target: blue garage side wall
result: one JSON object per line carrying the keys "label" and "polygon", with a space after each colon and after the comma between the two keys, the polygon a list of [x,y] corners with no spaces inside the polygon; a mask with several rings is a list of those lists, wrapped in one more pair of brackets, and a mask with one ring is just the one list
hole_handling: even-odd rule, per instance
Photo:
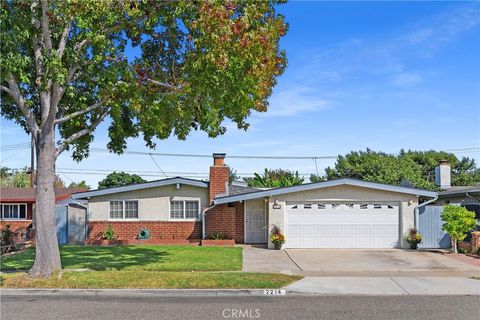
{"label": "blue garage side wall", "polygon": [[59,245],[67,244],[68,242],[68,238],[67,211],[67,207],[64,205],[57,205],[56,208],[56,231]]}
{"label": "blue garage side wall", "polygon": [[442,230],[443,221],[441,220],[440,215],[443,210],[443,206],[426,206],[419,209],[419,219],[418,230],[423,237],[423,240],[421,244],[419,244],[419,248],[450,248],[451,244],[450,239],[447,233]]}

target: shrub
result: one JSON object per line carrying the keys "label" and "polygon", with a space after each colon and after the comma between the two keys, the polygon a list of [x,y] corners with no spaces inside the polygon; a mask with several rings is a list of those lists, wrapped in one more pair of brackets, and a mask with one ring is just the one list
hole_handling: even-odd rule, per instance
{"label": "shrub", "polygon": [[226,239],[226,236],[223,234],[219,232],[214,232],[216,233],[209,234],[206,238],[206,239],[211,240],[222,240]]}
{"label": "shrub", "polygon": [[457,246],[457,242],[465,239],[466,233],[475,227],[478,221],[475,218],[475,213],[467,210],[466,208],[453,205],[445,205],[442,213],[441,214],[441,218],[444,222],[442,229],[447,232],[451,239],[454,253],[458,253]]}
{"label": "shrub", "polygon": [[8,224],[3,226],[1,232],[0,236],[1,246],[9,245],[10,243],[11,234],[10,225],[9,226]]}
{"label": "shrub", "polygon": [[116,240],[117,238],[118,237],[111,224],[109,224],[104,231],[100,232],[97,236],[97,238],[104,240]]}

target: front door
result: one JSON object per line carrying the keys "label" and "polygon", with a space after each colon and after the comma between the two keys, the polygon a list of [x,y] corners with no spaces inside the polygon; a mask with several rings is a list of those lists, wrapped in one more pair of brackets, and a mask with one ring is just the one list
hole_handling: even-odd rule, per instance
{"label": "front door", "polygon": [[264,199],[258,200],[251,200],[245,202],[245,243],[267,243],[267,222],[265,206],[266,206]]}

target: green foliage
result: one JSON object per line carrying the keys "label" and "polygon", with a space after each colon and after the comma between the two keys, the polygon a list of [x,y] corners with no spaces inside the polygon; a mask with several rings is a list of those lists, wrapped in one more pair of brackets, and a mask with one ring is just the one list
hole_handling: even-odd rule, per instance
{"label": "green foliage", "polygon": [[88,185],[87,185],[85,180],[83,180],[77,183],[75,182],[70,183],[69,188],[77,188],[86,189],[88,190],[92,188]]}
{"label": "green foliage", "polygon": [[475,213],[470,211],[463,207],[452,205],[445,205],[442,213],[441,214],[441,218],[443,222],[442,230],[446,231],[452,240],[453,245],[455,253],[457,252],[457,242],[462,240],[466,238],[466,233],[473,229],[476,225],[477,221],[475,218]]}
{"label": "green foliage", "polygon": [[102,180],[98,184],[98,189],[103,189],[123,186],[147,182],[146,180],[135,174],[130,174],[123,172],[115,172],[115,171]]}
{"label": "green foliage", "polygon": [[[88,156],[95,128],[106,117],[110,118],[108,132],[109,139],[108,148],[115,153],[121,153],[126,147],[127,138],[142,136],[148,146],[155,147],[155,139],[165,139],[173,135],[184,140],[191,130],[203,130],[212,138],[225,132],[224,119],[230,119],[245,131],[249,125],[246,121],[252,110],[261,112],[266,111],[273,86],[286,67],[285,52],[279,48],[280,38],[286,33],[287,27],[283,17],[275,12],[277,5],[284,1],[247,1],[226,3],[222,1],[187,1],[49,0],[45,8],[23,1],[1,1],[0,12],[1,29],[0,70],[2,86],[6,88],[1,100],[1,115],[15,121],[27,131],[32,131],[26,112],[21,110],[13,94],[10,80],[17,82],[27,110],[33,115],[32,119],[45,130],[53,128],[52,121],[46,121],[49,107],[42,98],[48,95],[52,100],[50,111],[56,119],[76,115],[55,125],[67,149],[72,149],[74,159],[79,160]],[[69,141],[64,140],[87,128],[87,132]],[[133,57],[127,57],[127,51],[139,53]],[[45,24],[49,31],[42,32]]]}
{"label": "green foliage", "polygon": [[102,233],[101,236],[102,239],[109,240],[114,240],[118,237],[111,224],[110,223]]}
{"label": "green foliage", "polygon": [[254,172],[254,178],[243,178],[247,182],[250,187],[268,188],[271,187],[282,187],[298,185],[302,184],[304,180],[303,177],[299,177],[298,171],[293,172],[288,170],[280,169],[265,169],[263,175]]}
{"label": "green foliage", "polygon": [[226,239],[226,236],[223,234],[219,232],[215,232],[206,236],[206,239],[213,240],[222,240]]}
{"label": "green foliage", "polygon": [[3,225],[1,230],[0,232],[0,236],[1,246],[5,246],[10,244],[11,233],[12,233],[10,229],[10,225],[6,224],[7,225]]}
{"label": "green foliage", "polygon": [[411,243],[417,244],[422,242],[422,235],[418,232],[416,228],[410,228],[405,236],[405,239],[408,243],[413,244]]}
{"label": "green foliage", "polygon": [[238,180],[240,178],[237,174],[237,171],[230,167],[228,167],[229,169],[229,183],[233,183],[231,182]]}
{"label": "green foliage", "polygon": [[326,181],[327,180],[325,176],[315,175],[317,174],[311,174],[309,180],[313,183]]}
{"label": "green foliage", "polygon": [[476,168],[476,165],[473,159],[465,158],[458,160],[454,154],[444,152],[430,151],[407,151],[401,150],[399,155],[395,155],[372,151],[368,149],[365,151],[353,151],[344,156],[339,156],[334,168],[328,167],[326,170],[326,178],[329,180],[341,178],[352,178],[375,182],[398,185],[403,181],[409,181],[414,187],[432,190],[438,190],[438,188],[434,183],[434,168],[439,164],[440,160],[447,160],[452,166],[452,185],[472,185],[480,182],[480,169]]}
{"label": "green foliage", "polygon": [[[5,188],[31,188],[31,176],[30,170],[26,166],[22,169],[18,170],[11,169],[3,167],[0,173],[0,187]],[[55,188],[65,188],[65,185],[62,179],[56,174],[54,185],[55,183]],[[33,175],[35,180],[36,173],[34,171]]]}

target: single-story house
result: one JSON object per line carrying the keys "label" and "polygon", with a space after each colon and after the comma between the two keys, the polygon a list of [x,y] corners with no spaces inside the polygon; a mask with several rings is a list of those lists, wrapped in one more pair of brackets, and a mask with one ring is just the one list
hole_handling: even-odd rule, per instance
{"label": "single-story house", "polygon": [[[215,233],[221,233],[237,243],[274,245],[269,240],[270,229],[277,225],[286,236],[285,248],[380,248],[409,247],[402,237],[416,224],[416,212],[419,204],[437,197],[437,192],[408,187],[396,186],[350,179],[344,179],[263,190],[256,189],[228,182],[229,170],[224,163],[225,154],[213,154],[213,164],[210,168],[209,182],[178,177],[115,188],[88,191],[73,194],[73,200],[87,200],[87,239],[94,239],[110,224],[121,240],[131,243],[182,243],[195,242]],[[142,228],[149,229],[150,237],[146,240],[137,240],[136,236]]]}
{"label": "single-story house", "polygon": [[[11,230],[14,232],[21,229],[34,229],[35,213],[35,203],[36,201],[35,188],[0,188],[0,229],[5,225],[9,225]],[[75,214],[85,216],[86,209],[79,204],[72,202],[71,197],[73,193],[84,191],[86,189],[76,188],[55,188],[56,200],[57,222],[57,234],[62,236],[67,225],[66,223],[62,224],[62,216],[60,213],[69,209],[73,218]],[[66,244],[66,240],[61,242]]]}

